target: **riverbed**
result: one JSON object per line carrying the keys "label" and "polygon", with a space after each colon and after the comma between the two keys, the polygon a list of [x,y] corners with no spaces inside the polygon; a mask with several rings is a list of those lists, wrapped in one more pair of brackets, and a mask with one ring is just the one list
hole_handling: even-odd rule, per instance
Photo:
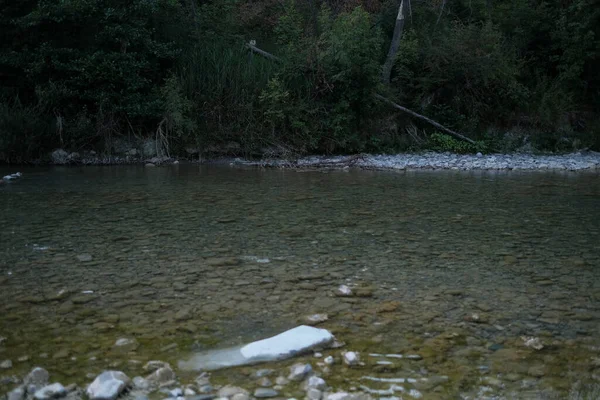
{"label": "riverbed", "polygon": [[[306,322],[305,318],[316,313],[328,315],[318,326],[332,331],[345,347],[322,353],[340,358],[341,350],[359,351],[363,365],[349,369],[341,364],[327,373],[327,383],[341,390],[360,389],[365,377],[427,379],[437,384],[415,385],[425,399],[488,396],[527,398],[537,393],[565,394],[578,382],[598,382],[600,375],[600,175],[594,168],[584,172],[466,171],[367,171],[353,168],[327,171],[302,171],[179,164],[149,168],[141,166],[24,168],[22,179],[0,186],[0,338],[0,361],[11,360],[12,367],[0,370],[0,377],[23,376],[36,365],[45,366],[58,381],[85,385],[93,375],[115,367],[134,377],[148,360],[165,360],[173,365],[193,352],[233,346],[268,337]],[[252,371],[243,368],[214,373],[214,382],[253,386]],[[138,345],[124,353],[113,345],[119,338],[135,338]],[[281,369],[299,361],[319,363],[310,355],[270,366]],[[340,284],[353,289],[353,296],[335,296]],[[418,354],[410,360],[376,355]],[[13,384],[5,378],[0,393],[9,391]],[[378,380],[369,388],[386,390]],[[16,171],[1,168],[0,176]],[[181,381],[194,379],[182,372]]]}

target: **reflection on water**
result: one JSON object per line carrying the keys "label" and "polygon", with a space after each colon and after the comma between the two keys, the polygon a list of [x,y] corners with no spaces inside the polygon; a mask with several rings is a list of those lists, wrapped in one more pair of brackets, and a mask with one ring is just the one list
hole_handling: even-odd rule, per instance
{"label": "reflection on water", "polygon": [[[266,337],[295,326],[311,313],[327,313],[330,319],[322,324],[355,349],[365,352],[411,352],[423,355],[418,369],[451,377],[448,385],[465,390],[483,377],[510,376],[503,384],[520,388],[531,380],[539,387],[566,388],[575,379],[591,379],[600,372],[600,180],[598,174],[439,172],[392,173],[359,171],[320,173],[179,165],[154,169],[131,167],[28,169],[21,181],[0,187],[0,336],[8,338],[0,347],[0,358],[16,362],[10,373],[21,373],[38,364],[82,382],[86,373],[106,369],[109,363],[133,369],[125,360],[169,359],[173,361],[192,350],[224,347]],[[118,337],[136,337],[141,345],[133,354],[121,354],[111,347]],[[357,287],[360,295],[343,299],[332,294],[341,283]],[[524,346],[522,336],[538,336],[545,346],[540,352]]]}

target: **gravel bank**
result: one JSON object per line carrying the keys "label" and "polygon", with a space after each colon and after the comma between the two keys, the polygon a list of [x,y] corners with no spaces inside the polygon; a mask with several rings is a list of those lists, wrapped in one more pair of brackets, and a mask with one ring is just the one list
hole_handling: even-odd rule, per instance
{"label": "gravel bank", "polygon": [[292,162],[287,160],[264,160],[255,162],[236,159],[232,164],[272,167],[279,167],[316,168],[320,167],[341,168],[351,166],[368,169],[405,170],[560,170],[567,171],[600,170],[600,153],[592,152],[560,155],[542,155],[520,154],[463,155],[446,153],[433,153],[386,155],[339,156],[333,157],[317,156],[302,158]]}

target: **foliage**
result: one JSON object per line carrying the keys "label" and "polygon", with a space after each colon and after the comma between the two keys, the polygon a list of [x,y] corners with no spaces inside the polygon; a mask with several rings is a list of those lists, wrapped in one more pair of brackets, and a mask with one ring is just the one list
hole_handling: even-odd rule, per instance
{"label": "foliage", "polygon": [[[398,1],[374,0],[309,2],[262,0],[133,0],[127,3],[114,0],[0,0],[0,29],[4,34],[0,49],[0,159],[13,162],[39,158],[57,146],[75,150],[108,147],[111,136],[127,133],[158,138],[167,151],[177,153],[189,145],[206,149],[227,146],[252,154],[279,147],[301,152],[391,151],[422,146],[425,139],[417,133],[429,128],[376,102],[371,94],[382,91],[397,102],[498,149],[515,150],[525,146],[554,151],[568,151],[585,146],[600,150],[600,13],[598,0],[542,1],[429,0],[412,4],[389,87],[381,88],[380,71],[395,24]],[[477,150],[444,135],[433,134],[427,144],[441,151],[471,152]],[[249,52],[244,43],[258,38],[258,46],[278,56],[279,63]]]}
{"label": "foliage", "polygon": [[462,154],[469,153],[483,152],[486,150],[486,146],[483,141],[479,141],[474,145],[465,141],[461,141],[449,135],[436,132],[429,136],[429,149],[439,152],[449,152]]}
{"label": "foliage", "polygon": [[6,101],[0,102],[0,160],[11,163],[21,163],[41,156],[39,149],[44,148],[58,141],[58,135],[55,135],[56,129],[53,122],[40,106],[28,106],[24,105],[17,99],[11,101]]}

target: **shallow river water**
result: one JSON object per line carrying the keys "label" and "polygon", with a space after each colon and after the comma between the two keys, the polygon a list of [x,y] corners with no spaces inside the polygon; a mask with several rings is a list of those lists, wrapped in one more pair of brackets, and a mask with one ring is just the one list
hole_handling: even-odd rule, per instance
{"label": "shallow river water", "polygon": [[[303,323],[306,316],[324,312],[330,318],[321,325],[346,344],[345,349],[359,351],[364,365],[358,368],[333,367],[327,383],[345,389],[366,385],[364,377],[428,379],[413,384],[427,398],[543,398],[543,393],[566,393],[578,382],[600,381],[600,177],[599,173],[505,172],[385,172],[363,171],[297,172],[289,170],[240,169],[222,166],[180,165],[154,168],[130,167],[41,168],[23,169],[23,179],[0,186],[0,360],[11,359],[13,367],[0,371],[0,376],[22,376],[34,366],[42,365],[63,382],[90,383],[86,375],[117,367],[134,377],[144,361],[159,359],[173,363],[197,351],[225,347],[267,337]],[[246,368],[214,373],[217,381],[250,379]],[[136,338],[140,346],[126,353],[112,347],[117,338]],[[377,358],[370,353],[418,354],[420,359]],[[353,288],[355,296],[339,298],[333,294],[342,283]],[[540,351],[526,345],[529,336],[544,346]],[[390,385],[368,381],[371,389],[385,389]],[[5,380],[0,394],[13,387]],[[323,352],[339,356],[340,349]],[[0,169],[0,176],[15,170]]]}

